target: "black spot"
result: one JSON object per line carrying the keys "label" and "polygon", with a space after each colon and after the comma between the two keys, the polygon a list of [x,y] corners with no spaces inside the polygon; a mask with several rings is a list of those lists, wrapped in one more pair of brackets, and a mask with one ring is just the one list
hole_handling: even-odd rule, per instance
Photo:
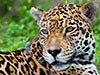
{"label": "black spot", "polygon": [[23,75],[20,71],[19,74],[19,75]]}
{"label": "black spot", "polygon": [[10,64],[8,62],[5,69],[6,71],[9,75],[10,75],[10,68],[9,70]]}
{"label": "black spot", "polygon": [[87,32],[85,37],[88,38],[89,37],[89,33]]}
{"label": "black spot", "polygon": [[60,10],[61,13],[64,13],[64,11]]}
{"label": "black spot", "polygon": [[80,68],[75,68],[78,70],[80,70]]}
{"label": "black spot", "polygon": [[69,22],[70,25],[74,25],[76,23],[74,22]]}
{"label": "black spot", "polygon": [[92,45],[95,49],[95,43],[94,43]]}
{"label": "black spot", "polygon": [[29,66],[30,65],[26,64],[24,66],[29,73]]}
{"label": "black spot", "polygon": [[78,13],[81,14],[80,10]]}
{"label": "black spot", "polygon": [[71,11],[71,8],[68,8],[69,11]]}
{"label": "black spot", "polygon": [[80,14],[82,13],[77,11],[77,13],[79,13],[78,17],[82,18]]}
{"label": "black spot", "polygon": [[76,43],[79,43],[79,41],[76,41]]}
{"label": "black spot", "polygon": [[18,62],[16,61],[15,63],[13,62],[16,67],[18,68]]}
{"label": "black spot", "polygon": [[22,63],[23,61],[24,63],[24,61],[23,57],[20,57]]}
{"label": "black spot", "polygon": [[73,12],[75,11],[71,12],[73,14],[76,12]]}
{"label": "black spot", "polygon": [[79,24],[80,25],[82,25],[81,21]]}
{"label": "black spot", "polygon": [[76,7],[80,7],[82,6],[76,5]]}
{"label": "black spot", "polygon": [[80,41],[80,45],[82,45],[82,41]]}
{"label": "black spot", "polygon": [[93,54],[95,54],[95,51],[93,49]]}
{"label": "black spot", "polygon": [[70,73],[70,71],[67,72]]}
{"label": "black spot", "polygon": [[3,65],[5,61],[4,57],[0,55],[0,68],[1,66],[2,65]]}
{"label": "black spot", "polygon": [[21,64],[21,69],[24,74],[25,74],[24,68]]}
{"label": "black spot", "polygon": [[90,27],[89,26],[88,30],[91,34],[91,30],[92,31]]}
{"label": "black spot", "polygon": [[86,55],[90,55],[87,53],[83,54]]}
{"label": "black spot", "polygon": [[37,48],[40,49],[41,47],[39,42],[37,42]]}
{"label": "black spot", "polygon": [[83,50],[85,47],[82,47]]}
{"label": "black spot", "polygon": [[48,12],[52,12],[47,16],[51,16],[55,13],[50,11]]}
{"label": "black spot", "polygon": [[60,28],[63,24],[63,21],[60,22]]}
{"label": "black spot", "polygon": [[83,51],[87,52],[90,48],[91,47],[88,47]]}
{"label": "black spot", "polygon": [[85,40],[84,43],[86,47],[88,44],[88,40]]}
{"label": "black spot", "polygon": [[76,14],[75,17],[78,17]]}
{"label": "black spot", "polygon": [[62,75],[62,73],[59,74]]}
{"label": "black spot", "polygon": [[31,73],[33,75],[37,75],[32,72]]}
{"label": "black spot", "polygon": [[52,72],[48,70],[45,72],[49,75],[53,75],[50,73]]}
{"label": "black spot", "polygon": [[91,44],[91,41],[89,41],[89,44]]}
{"label": "black spot", "polygon": [[64,12],[65,15],[70,15],[66,12]]}
{"label": "black spot", "polygon": [[92,35],[90,35],[90,38],[92,38]]}
{"label": "black spot", "polygon": [[44,71],[40,68],[40,75],[46,75]]}
{"label": "black spot", "polygon": [[62,16],[65,18],[66,18],[66,16]]}
{"label": "black spot", "polygon": [[1,69],[0,71],[0,75],[6,75]]}
{"label": "black spot", "polygon": [[73,4],[69,4],[69,7],[73,7]]}
{"label": "black spot", "polygon": [[89,57],[89,61],[93,60],[94,55],[94,51],[92,51],[91,55]]}
{"label": "black spot", "polygon": [[65,73],[63,73],[63,75],[68,75]]}
{"label": "black spot", "polygon": [[71,71],[75,71],[75,69],[71,69]]}
{"label": "black spot", "polygon": [[83,72],[86,70],[82,69]]}
{"label": "black spot", "polygon": [[84,59],[84,54],[79,54],[81,55],[77,55],[76,58]]}
{"label": "black spot", "polygon": [[72,8],[75,9],[75,7]]}
{"label": "black spot", "polygon": [[63,7],[64,11],[68,12],[68,11],[65,7],[64,9]]}
{"label": "black spot", "polygon": [[32,44],[32,48],[36,47],[35,46],[35,44]]}
{"label": "black spot", "polygon": [[93,72],[92,71],[88,71],[88,73],[93,74]]}
{"label": "black spot", "polygon": [[32,51],[34,53],[38,50],[35,48],[33,48]]}
{"label": "black spot", "polygon": [[86,71],[88,68],[85,68]]}
{"label": "black spot", "polygon": [[78,46],[77,49],[80,49],[80,46]]}
{"label": "black spot", "polygon": [[85,34],[86,30],[81,27],[80,26],[80,31],[81,29],[83,36]]}
{"label": "black spot", "polygon": [[79,21],[75,19],[73,20],[76,21],[78,24],[79,22]]}
{"label": "black spot", "polygon": [[81,18],[83,18],[79,15],[82,13],[76,10],[74,11],[79,14],[77,15]]}
{"label": "black spot", "polygon": [[74,68],[74,66],[71,66],[71,68]]}
{"label": "black spot", "polygon": [[63,21],[63,18],[62,18],[60,19],[59,20],[59,21]]}

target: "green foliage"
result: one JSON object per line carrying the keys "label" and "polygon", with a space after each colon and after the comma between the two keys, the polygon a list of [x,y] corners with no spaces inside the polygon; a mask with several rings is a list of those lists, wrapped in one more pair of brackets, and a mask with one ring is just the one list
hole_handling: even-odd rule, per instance
{"label": "green foliage", "polygon": [[[28,21],[28,18],[25,18],[19,21],[20,22],[10,21],[12,22],[7,24],[9,25],[5,27],[7,28],[2,27],[0,30],[4,32],[2,32],[0,33],[4,35],[0,36],[1,40],[0,38],[0,45],[1,43],[0,50],[1,51],[10,51],[17,50],[19,48],[25,47],[28,43],[30,41],[35,37],[38,35],[38,28],[35,22],[33,21],[26,22]],[[2,26],[1,24],[0,26]]]}
{"label": "green foliage", "polygon": [[[49,6],[48,4],[54,2],[54,0],[43,0],[45,2],[42,4],[38,4],[37,2],[42,0],[26,0],[27,1],[21,0],[9,0],[9,3],[8,0],[3,0],[1,1],[0,2],[0,6],[3,6],[0,10],[2,10],[2,12],[0,12],[0,51],[7,52],[11,51],[18,50],[28,45],[30,42],[31,41],[37,36],[38,36],[39,31],[38,31],[39,29],[36,23],[31,16],[30,12],[30,8],[33,6],[34,6],[40,9],[46,10],[50,7]],[[95,54],[96,59],[95,64],[96,64],[100,74],[100,9],[99,12],[98,16],[99,16],[93,27],[94,34],[96,41],[96,56]],[[61,0],[64,2],[68,4],[69,3],[71,3],[71,1],[76,4],[82,4],[88,1],[88,0]]]}
{"label": "green foliage", "polygon": [[95,63],[97,66],[97,67],[100,75],[100,9],[99,9],[97,21],[95,23],[93,27],[94,34],[96,42],[96,52],[95,59],[96,57]]}
{"label": "green foliage", "polygon": [[27,7],[23,6],[24,7],[20,7],[18,8],[18,12],[19,14],[23,14],[25,15],[21,15],[21,19],[20,17],[15,15],[10,18],[9,18],[6,16],[5,16],[1,18],[0,19],[0,32],[2,36],[0,36],[0,51],[5,52],[13,51],[18,50],[24,47],[28,44],[29,44],[29,41],[32,41],[34,37],[36,37],[38,34],[38,26],[37,26],[35,21],[33,19],[30,14],[30,11]]}

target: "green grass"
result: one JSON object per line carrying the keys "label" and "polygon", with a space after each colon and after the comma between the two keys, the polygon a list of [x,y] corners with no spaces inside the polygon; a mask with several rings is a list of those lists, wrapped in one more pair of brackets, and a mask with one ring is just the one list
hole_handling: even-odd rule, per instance
{"label": "green grass", "polygon": [[13,51],[20,49],[24,47],[29,44],[29,42],[33,40],[38,34],[38,29],[39,29],[37,25],[36,24],[36,23],[30,15],[27,16],[27,14],[30,14],[29,11],[24,15],[28,17],[24,17],[18,21],[16,21],[12,19],[5,21],[2,23],[0,23],[0,35],[1,33],[0,38],[0,51],[6,52]]}

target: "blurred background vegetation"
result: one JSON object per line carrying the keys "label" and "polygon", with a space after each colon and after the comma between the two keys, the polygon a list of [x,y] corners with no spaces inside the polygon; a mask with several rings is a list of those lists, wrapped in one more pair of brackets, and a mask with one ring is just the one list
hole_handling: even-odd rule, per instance
{"label": "blurred background vegetation", "polygon": [[[50,8],[54,7],[55,6],[60,3],[72,3],[76,4],[81,5],[89,1],[93,1],[91,0],[8,0],[10,1],[6,0],[0,0],[0,51],[5,52],[19,50],[24,47],[28,45],[30,41],[32,41],[37,35],[38,37],[38,32],[39,30],[37,25],[36,24],[36,23],[31,16],[30,12],[30,8],[34,6],[35,7],[46,11],[47,10]],[[96,22],[95,22],[93,27],[95,39],[96,39],[96,56],[95,54],[96,59],[95,63],[98,69],[98,70],[100,74],[100,8],[99,10],[98,17]],[[99,5],[100,4],[100,0],[92,0],[95,2]]]}

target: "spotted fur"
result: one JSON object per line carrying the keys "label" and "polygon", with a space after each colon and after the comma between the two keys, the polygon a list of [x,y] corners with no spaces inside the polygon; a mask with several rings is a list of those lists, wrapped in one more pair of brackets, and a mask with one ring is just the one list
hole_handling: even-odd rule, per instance
{"label": "spotted fur", "polygon": [[92,29],[92,26],[97,17],[97,5],[94,3],[91,2],[87,3],[82,6],[75,5],[73,4],[61,4],[46,12],[32,7],[31,12],[33,17],[37,22],[40,28],[40,32],[39,37],[30,44],[30,45],[23,49],[19,51],[12,52],[6,53],[0,53],[0,75],[99,75],[96,68],[94,64],[95,46],[95,42]]}

